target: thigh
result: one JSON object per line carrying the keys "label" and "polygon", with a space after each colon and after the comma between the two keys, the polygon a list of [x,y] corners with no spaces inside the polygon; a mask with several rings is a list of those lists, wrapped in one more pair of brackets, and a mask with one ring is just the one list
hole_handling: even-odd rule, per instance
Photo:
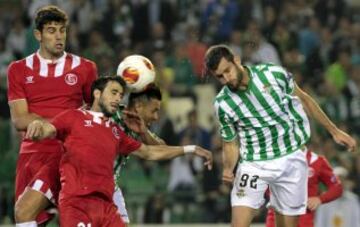
{"label": "thigh", "polygon": [[256,211],[256,209],[244,206],[233,206],[232,209],[232,217],[231,224],[232,222],[232,227],[249,227],[255,215]]}
{"label": "thigh", "polygon": [[278,213],[276,213],[276,227],[297,227],[298,223],[298,216],[291,216],[285,215]]}
{"label": "thigh", "polygon": [[255,209],[259,208],[264,204],[265,200],[264,196],[265,192],[268,187],[268,183],[263,179],[264,172],[260,169],[256,167],[253,163],[244,162],[239,165],[236,175],[233,187],[231,194],[231,204],[234,208],[234,206],[243,206]]}
{"label": "thigh", "polygon": [[[47,158],[45,154],[31,153],[27,154],[20,154],[17,164],[15,190],[16,212],[25,213],[27,217],[31,217],[31,219],[36,219],[37,223],[40,224],[49,221],[54,215],[45,211],[51,204],[51,202],[55,203],[54,194],[56,197],[58,189],[51,190],[55,188],[49,185],[59,185],[59,178],[57,175],[58,169],[54,170],[56,176],[48,177],[47,164],[51,164],[52,154]],[[56,159],[58,159],[58,154],[55,154]],[[54,167],[58,168],[58,166]]]}
{"label": "thigh", "polygon": [[113,200],[118,210],[118,212],[121,216],[122,220],[126,223],[130,223],[127,210],[126,207],[125,201],[124,197],[120,188],[119,188],[117,189],[116,189],[113,196]]}
{"label": "thigh", "polygon": [[271,196],[270,197],[270,204],[278,213],[289,216],[293,216],[305,214],[306,211],[307,195],[308,168],[304,152],[297,152],[290,155],[287,159],[283,164],[283,171],[281,175],[270,185]]}
{"label": "thigh", "polygon": [[61,153],[57,152],[51,153],[38,153],[20,154],[17,166],[16,179],[16,201],[27,188],[37,191],[41,193],[50,201],[55,204],[56,204],[58,194],[60,187],[59,163],[61,157]]}

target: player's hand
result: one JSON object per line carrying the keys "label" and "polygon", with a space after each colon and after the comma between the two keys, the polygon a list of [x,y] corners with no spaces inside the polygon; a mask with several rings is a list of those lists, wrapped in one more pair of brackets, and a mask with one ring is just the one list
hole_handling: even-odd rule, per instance
{"label": "player's hand", "polygon": [[25,137],[26,139],[37,140],[41,138],[43,134],[43,128],[44,122],[40,120],[34,120],[28,125]]}
{"label": "player's hand", "polygon": [[208,170],[210,170],[212,169],[213,161],[213,156],[211,152],[199,146],[196,146],[195,149],[194,154],[201,157],[205,158],[205,160],[204,165],[207,166]]}
{"label": "player's hand", "polygon": [[310,197],[308,200],[307,204],[307,208],[312,211],[316,210],[322,203],[319,197]]}
{"label": "player's hand", "polygon": [[228,169],[224,169],[223,171],[222,178],[223,183],[228,185],[232,185],[234,181],[234,175],[232,170]]}
{"label": "player's hand", "polygon": [[144,121],[137,113],[126,110],[123,110],[122,112],[124,121],[128,128],[137,133],[140,134],[146,133],[147,129],[146,125]]}
{"label": "player's hand", "polygon": [[347,147],[348,149],[348,151],[353,152],[356,150],[357,144],[356,140],[354,139],[349,135],[343,131],[339,129],[334,132],[336,133],[333,133],[333,138],[335,141],[335,142],[339,144]]}

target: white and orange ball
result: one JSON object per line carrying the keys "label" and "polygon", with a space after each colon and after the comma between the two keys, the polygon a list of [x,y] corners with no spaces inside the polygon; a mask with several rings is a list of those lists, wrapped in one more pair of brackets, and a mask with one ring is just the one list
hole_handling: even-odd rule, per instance
{"label": "white and orange ball", "polygon": [[154,83],[155,77],[155,70],[153,65],[151,61],[147,58],[141,55],[130,55],[123,60],[119,65],[117,71],[117,75],[122,77],[126,81],[127,85],[131,92],[139,92],[144,91],[149,84]]}

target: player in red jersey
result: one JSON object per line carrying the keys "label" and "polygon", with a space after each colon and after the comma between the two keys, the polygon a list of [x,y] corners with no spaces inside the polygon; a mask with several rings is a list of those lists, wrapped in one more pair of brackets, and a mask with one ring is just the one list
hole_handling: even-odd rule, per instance
{"label": "player in red jersey", "polygon": [[[306,156],[308,164],[308,195],[307,210],[305,214],[299,216],[298,227],[314,227],[314,219],[315,211],[321,204],[330,202],[338,198],[342,195],[343,189],[341,183],[335,175],[332,168],[328,162],[325,157],[317,155],[310,150],[306,151]],[[275,227],[275,212],[271,207],[268,211],[266,221],[266,227]],[[324,183],[328,190],[319,195],[319,183]]]}
{"label": "player in red jersey", "polygon": [[[190,145],[184,147],[160,145],[145,145],[127,136],[111,118],[118,108],[124,93],[125,83],[120,76],[113,77],[103,77],[96,80],[92,87],[93,102],[90,110],[68,110],[56,116],[50,123],[46,121],[34,120],[28,127],[26,138],[33,139],[41,139],[55,136],[64,142],[65,152],[62,157],[60,165],[61,185],[59,204],[61,226],[99,226],[104,227],[109,226],[125,226],[112,199],[114,191],[113,164],[117,155],[127,155],[131,153],[145,159],[151,160],[170,159],[188,153],[193,153],[206,159],[205,165],[211,170],[212,165],[212,156],[210,152],[198,146]],[[124,110],[128,127],[135,131],[139,131],[144,124],[136,114]]]}
{"label": "player in red jersey", "polygon": [[[50,119],[59,113],[67,109],[79,108],[83,104],[83,100],[90,102],[91,83],[96,79],[97,71],[95,63],[64,51],[66,38],[67,16],[62,10],[55,6],[46,6],[38,10],[36,14],[34,34],[40,45],[40,49],[24,59],[10,63],[8,70],[8,98],[12,121],[17,130],[25,131],[29,123],[36,119]],[[58,166],[62,149],[61,142],[55,139],[49,139],[39,142],[23,139],[21,144],[16,173],[15,220],[18,226],[37,226],[35,220],[40,224],[49,220],[51,216],[43,211],[56,201],[59,188]]]}

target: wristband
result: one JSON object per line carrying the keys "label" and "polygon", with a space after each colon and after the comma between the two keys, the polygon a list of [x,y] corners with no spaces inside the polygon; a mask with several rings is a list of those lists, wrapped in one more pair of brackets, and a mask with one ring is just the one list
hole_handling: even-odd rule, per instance
{"label": "wristband", "polygon": [[194,153],[196,148],[196,145],[185,145],[187,146],[183,146],[183,149],[185,154],[188,153]]}

